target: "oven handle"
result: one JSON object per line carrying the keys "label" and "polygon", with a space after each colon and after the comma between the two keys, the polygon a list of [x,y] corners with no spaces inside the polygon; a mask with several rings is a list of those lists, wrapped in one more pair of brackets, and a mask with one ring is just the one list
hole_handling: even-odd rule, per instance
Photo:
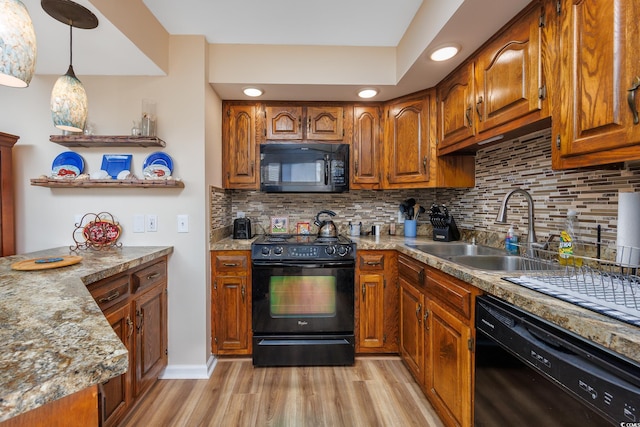
{"label": "oven handle", "polygon": [[311,263],[313,264],[305,263],[276,262],[252,262],[253,266],[280,267],[312,268],[340,267],[347,267],[356,265],[354,261],[341,261],[337,262],[333,262]]}

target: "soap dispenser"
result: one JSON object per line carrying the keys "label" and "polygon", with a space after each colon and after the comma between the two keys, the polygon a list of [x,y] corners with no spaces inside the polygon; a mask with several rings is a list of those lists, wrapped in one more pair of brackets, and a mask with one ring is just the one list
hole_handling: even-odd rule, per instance
{"label": "soap dispenser", "polygon": [[519,254],[518,239],[514,231],[513,225],[511,225],[507,232],[505,239],[505,247],[506,251],[510,254],[517,255]]}

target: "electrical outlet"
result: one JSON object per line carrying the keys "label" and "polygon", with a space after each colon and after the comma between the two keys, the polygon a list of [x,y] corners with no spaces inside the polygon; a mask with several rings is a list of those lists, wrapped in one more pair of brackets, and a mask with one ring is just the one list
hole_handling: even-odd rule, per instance
{"label": "electrical outlet", "polygon": [[158,228],[158,219],[157,215],[153,214],[148,214],[146,217],[146,231],[149,232],[157,232]]}
{"label": "electrical outlet", "polygon": [[144,233],[145,231],[145,220],[144,215],[140,214],[135,214],[133,220],[133,232],[136,233]]}
{"label": "electrical outlet", "polygon": [[245,216],[245,212],[243,211],[237,211],[237,213],[236,217],[239,218],[244,218]]}
{"label": "electrical outlet", "polygon": [[180,233],[188,233],[189,231],[189,216],[185,214],[181,215],[177,215],[177,231]]}

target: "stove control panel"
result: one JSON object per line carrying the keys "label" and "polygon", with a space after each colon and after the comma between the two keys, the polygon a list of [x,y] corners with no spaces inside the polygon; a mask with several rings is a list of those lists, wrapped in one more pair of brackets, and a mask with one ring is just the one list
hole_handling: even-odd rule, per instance
{"label": "stove control panel", "polygon": [[252,249],[252,258],[255,260],[307,260],[311,261],[316,260],[347,259],[353,258],[354,247],[348,244],[322,245],[261,245]]}

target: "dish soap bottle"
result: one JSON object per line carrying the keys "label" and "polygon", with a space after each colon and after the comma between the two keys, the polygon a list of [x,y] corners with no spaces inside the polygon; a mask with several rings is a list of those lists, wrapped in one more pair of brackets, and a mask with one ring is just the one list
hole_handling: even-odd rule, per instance
{"label": "dish soap bottle", "polygon": [[562,265],[566,265],[578,267],[582,265],[582,259],[580,256],[579,231],[579,227],[577,217],[577,212],[573,210],[568,210],[564,229],[560,232],[560,241],[558,251],[558,262]]}
{"label": "dish soap bottle", "polygon": [[519,252],[517,242],[518,244],[518,239],[514,231],[513,225],[511,225],[507,232],[505,239],[505,247],[506,251],[510,254],[518,255]]}

